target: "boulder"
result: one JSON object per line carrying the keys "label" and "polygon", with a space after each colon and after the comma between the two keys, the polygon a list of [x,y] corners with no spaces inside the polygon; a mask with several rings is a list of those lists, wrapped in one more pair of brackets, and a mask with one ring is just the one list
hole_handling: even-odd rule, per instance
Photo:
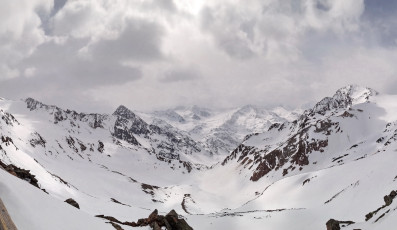
{"label": "boulder", "polygon": [[326,224],[327,230],[340,230],[340,228],[339,221],[338,221],[334,219],[331,219],[327,221]]}
{"label": "boulder", "polygon": [[77,207],[75,208],[79,209],[79,205],[74,199],[70,198],[64,201],[65,202],[69,204],[72,206]]}
{"label": "boulder", "polygon": [[158,216],[158,211],[156,208],[149,216],[147,219],[147,222],[150,223],[154,222],[157,218]]}
{"label": "boulder", "polygon": [[185,220],[184,219],[180,219],[177,217],[179,217],[175,210],[171,210],[165,217],[167,221],[171,227],[171,229],[180,230],[193,230],[193,228],[189,226]]}

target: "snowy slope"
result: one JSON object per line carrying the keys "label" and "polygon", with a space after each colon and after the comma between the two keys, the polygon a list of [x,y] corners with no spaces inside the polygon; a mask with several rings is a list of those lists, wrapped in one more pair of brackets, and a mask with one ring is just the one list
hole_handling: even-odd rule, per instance
{"label": "snowy slope", "polygon": [[[397,191],[397,154],[397,95],[380,95],[371,89],[358,86],[348,86],[339,90],[331,97],[327,97],[294,119],[287,119],[288,112],[282,110],[283,116],[263,112],[260,117],[253,107],[246,107],[232,112],[218,113],[208,110],[195,108],[194,113],[202,119],[193,123],[192,108],[179,108],[173,113],[174,120],[135,113],[121,106],[111,115],[78,113],[43,104],[33,100],[17,102],[0,100],[0,160],[4,163],[27,169],[37,178],[40,188],[45,189],[48,194],[17,178],[0,170],[0,195],[19,229],[60,229],[53,226],[66,222],[67,229],[112,229],[111,225],[93,216],[101,214],[114,217],[122,221],[134,221],[147,216],[155,209],[164,214],[173,209],[183,216],[194,229],[261,229],[296,229],[309,230],[326,229],[325,223],[330,219],[356,222],[341,229],[392,229],[397,223],[397,200],[393,200],[393,191]],[[204,167],[201,163],[210,162],[211,154],[203,149],[203,142],[197,141],[186,126],[194,129],[196,124],[209,128],[225,126],[236,132],[258,128],[254,134],[249,135],[224,159],[212,167]],[[74,198],[80,205],[80,211],[63,202],[66,198]],[[47,206],[43,211],[32,214],[38,202]],[[200,131],[196,136],[201,137],[206,132]],[[123,229],[134,229],[124,225]]]}

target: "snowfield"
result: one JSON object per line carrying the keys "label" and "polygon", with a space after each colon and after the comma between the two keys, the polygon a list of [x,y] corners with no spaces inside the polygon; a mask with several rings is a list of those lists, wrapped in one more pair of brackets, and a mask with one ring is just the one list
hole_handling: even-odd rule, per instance
{"label": "snowfield", "polygon": [[[339,90],[331,97],[324,98],[312,108],[299,114],[282,108],[266,109],[251,106],[225,111],[217,111],[195,107],[184,107],[152,113],[135,113],[124,107],[120,107],[112,114],[85,114],[46,105],[32,99],[21,101],[0,100],[0,160],[6,165],[12,164],[19,168],[28,170],[38,181],[40,189],[0,169],[0,196],[19,230],[74,229],[114,229],[108,221],[94,216],[99,215],[111,216],[121,221],[135,222],[141,218],[146,218],[156,208],[162,216],[173,209],[184,218],[194,229],[267,229],[288,230],[292,229],[311,230],[326,229],[326,222],[331,219],[352,222],[340,223],[342,230],[360,229],[382,230],[393,229],[397,224],[397,203],[392,192],[397,190],[397,95],[380,95],[374,90],[358,86],[348,86]],[[80,209],[74,208],[63,201],[71,197],[78,202]],[[122,229],[136,229],[123,224]]]}

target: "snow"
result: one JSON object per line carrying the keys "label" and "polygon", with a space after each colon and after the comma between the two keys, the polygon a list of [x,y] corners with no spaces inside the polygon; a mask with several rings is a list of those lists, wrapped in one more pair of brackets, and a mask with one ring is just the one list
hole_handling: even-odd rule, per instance
{"label": "snow", "polygon": [[63,202],[48,195],[42,191],[30,185],[24,181],[17,179],[11,175],[0,169],[0,196],[17,228],[21,230],[36,229],[46,230],[55,229],[63,230],[78,229],[85,229],[88,225],[90,229],[107,230],[114,229],[112,227],[101,220],[92,216],[85,212],[77,209]]}

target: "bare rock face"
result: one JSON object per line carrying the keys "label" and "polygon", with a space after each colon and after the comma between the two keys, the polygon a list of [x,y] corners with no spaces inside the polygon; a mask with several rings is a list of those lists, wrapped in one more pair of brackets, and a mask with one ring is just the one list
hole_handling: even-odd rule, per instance
{"label": "bare rock face", "polygon": [[157,230],[165,229],[170,230],[194,230],[187,223],[184,219],[179,217],[175,210],[171,210],[168,214],[164,216],[162,215],[158,215],[158,211],[156,208],[149,216],[148,218],[144,218],[140,219],[136,222],[122,222],[113,217],[109,216],[99,215],[95,216],[97,217],[109,220],[112,225],[117,229],[116,225],[120,227],[118,224],[135,227],[139,227],[150,226],[152,229]]}
{"label": "bare rock face", "polygon": [[165,217],[167,221],[170,225],[172,230],[193,230],[193,228],[189,226],[185,220],[183,219],[179,219],[178,215],[175,210],[171,210]]}
{"label": "bare rock face", "polygon": [[149,216],[147,219],[147,222],[151,223],[152,222],[153,222],[157,219],[158,215],[158,211],[156,208]]}
{"label": "bare rock face", "polygon": [[326,224],[327,230],[339,230],[342,228],[339,226],[345,227],[355,223],[356,222],[350,221],[339,221],[334,219],[330,219]]}
{"label": "bare rock face", "polygon": [[21,179],[26,181],[32,185],[38,188],[40,188],[38,181],[34,175],[30,173],[30,170],[26,170],[18,167],[12,164],[7,165],[5,164],[0,160],[0,167],[2,168],[9,173]]}
{"label": "bare rock face", "polygon": [[72,206],[77,207],[75,208],[80,209],[79,206],[79,205],[74,199],[70,198],[64,201],[65,202],[69,204]]}
{"label": "bare rock face", "polygon": [[[384,209],[390,205],[393,201],[393,200],[397,195],[397,189],[396,191],[392,190],[389,195],[384,196],[384,200],[385,204],[378,208],[378,209],[367,214],[366,213],[365,220],[366,221],[368,221],[369,220],[380,211]],[[384,214],[374,221],[376,222],[383,217],[384,217]]]}
{"label": "bare rock face", "polygon": [[385,205],[388,206],[392,203],[394,198],[397,196],[397,191],[391,191],[389,195],[387,195],[384,197]]}
{"label": "bare rock face", "polygon": [[329,219],[331,220],[328,220],[326,224],[327,230],[340,230],[340,228],[339,221],[338,221],[334,219]]}

